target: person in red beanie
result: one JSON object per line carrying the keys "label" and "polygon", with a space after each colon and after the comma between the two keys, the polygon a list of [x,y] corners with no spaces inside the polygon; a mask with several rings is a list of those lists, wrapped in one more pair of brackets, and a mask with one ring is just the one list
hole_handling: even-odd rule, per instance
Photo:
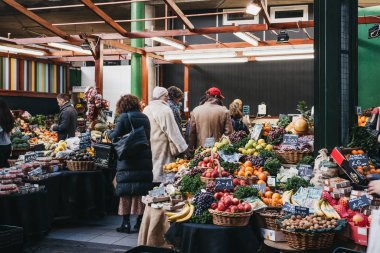
{"label": "person in red beanie", "polygon": [[206,102],[203,104],[196,107],[191,114],[190,124],[189,139],[189,148],[194,149],[200,146],[204,146],[206,138],[214,138],[216,142],[220,139],[223,134],[227,135],[231,134],[233,130],[231,120],[230,113],[228,109],[223,105],[222,101],[224,97],[219,89],[215,87],[211,87],[206,93]]}

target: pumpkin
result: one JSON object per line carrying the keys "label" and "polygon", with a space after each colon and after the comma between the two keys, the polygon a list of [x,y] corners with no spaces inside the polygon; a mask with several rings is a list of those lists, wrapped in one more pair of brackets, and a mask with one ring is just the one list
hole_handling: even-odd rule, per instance
{"label": "pumpkin", "polygon": [[290,132],[294,127],[294,122],[293,122],[289,124],[285,129],[286,132]]}
{"label": "pumpkin", "polygon": [[307,132],[308,130],[308,122],[302,117],[301,117],[295,121],[294,125],[294,129],[298,132]]}

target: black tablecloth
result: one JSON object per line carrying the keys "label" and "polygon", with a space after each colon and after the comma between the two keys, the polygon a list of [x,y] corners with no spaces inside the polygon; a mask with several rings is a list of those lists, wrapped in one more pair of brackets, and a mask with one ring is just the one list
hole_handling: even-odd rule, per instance
{"label": "black tablecloth", "polygon": [[19,226],[24,228],[24,234],[29,237],[30,236],[40,236],[48,231],[50,225],[48,217],[48,212],[49,208],[47,199],[48,199],[46,191],[32,193],[20,195],[14,195],[4,196],[0,197],[0,224],[7,225]]}
{"label": "black tablecloth", "polygon": [[250,253],[257,252],[261,243],[259,239],[260,235],[255,227],[251,225],[243,227],[226,227],[211,225],[184,223],[173,223],[165,235],[166,239],[183,253],[229,253],[234,252],[245,253]]}

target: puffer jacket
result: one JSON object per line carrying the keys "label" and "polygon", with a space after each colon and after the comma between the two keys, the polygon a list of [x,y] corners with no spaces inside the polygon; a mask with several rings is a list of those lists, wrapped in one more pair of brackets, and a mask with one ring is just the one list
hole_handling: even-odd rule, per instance
{"label": "puffer jacket", "polygon": [[[153,187],[152,180],[153,182],[153,175],[152,154],[150,146],[140,152],[135,157],[117,161],[116,186],[116,193],[120,196],[139,196],[146,195]],[[144,114],[138,111],[131,111],[128,113],[122,113],[119,118],[115,129],[108,134],[109,138],[112,139],[123,136],[132,130],[128,117],[129,116],[135,130],[143,125],[148,141],[150,141],[150,125],[148,117]]]}
{"label": "puffer jacket", "polygon": [[69,103],[67,103],[60,108],[59,121],[58,125],[53,128],[53,130],[58,132],[58,139],[60,140],[64,140],[68,138],[75,137],[75,133],[77,126],[77,121],[78,115],[76,109]]}

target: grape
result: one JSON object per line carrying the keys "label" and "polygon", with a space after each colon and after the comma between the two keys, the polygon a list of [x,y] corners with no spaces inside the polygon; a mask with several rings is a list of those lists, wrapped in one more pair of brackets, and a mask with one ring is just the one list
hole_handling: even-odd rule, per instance
{"label": "grape", "polygon": [[244,131],[236,131],[229,135],[229,140],[230,138],[231,143],[234,143],[238,142],[244,138],[247,137],[247,133]]}
{"label": "grape", "polygon": [[251,161],[253,165],[254,166],[258,167],[262,167],[264,165],[265,161],[265,159],[259,155],[260,156],[253,156],[251,160]]}
{"label": "grape", "polygon": [[198,174],[199,174],[203,173],[203,169],[202,168],[198,168],[196,167],[192,169],[191,169],[189,173],[190,176],[192,177]]}
{"label": "grape", "polygon": [[215,193],[215,188],[216,184],[215,181],[210,181],[207,183],[206,190],[206,191],[211,193]]}
{"label": "grape", "polygon": [[216,201],[214,197],[211,193],[207,192],[201,192],[197,194],[196,194],[194,198],[194,203],[196,206],[195,216],[198,216],[202,214],[202,213],[210,208],[211,204],[215,202]]}
{"label": "grape", "polygon": [[281,143],[283,139],[283,136],[286,132],[284,128],[278,127],[280,128],[275,128],[270,131],[268,135],[268,137],[269,143],[274,144],[276,145]]}

